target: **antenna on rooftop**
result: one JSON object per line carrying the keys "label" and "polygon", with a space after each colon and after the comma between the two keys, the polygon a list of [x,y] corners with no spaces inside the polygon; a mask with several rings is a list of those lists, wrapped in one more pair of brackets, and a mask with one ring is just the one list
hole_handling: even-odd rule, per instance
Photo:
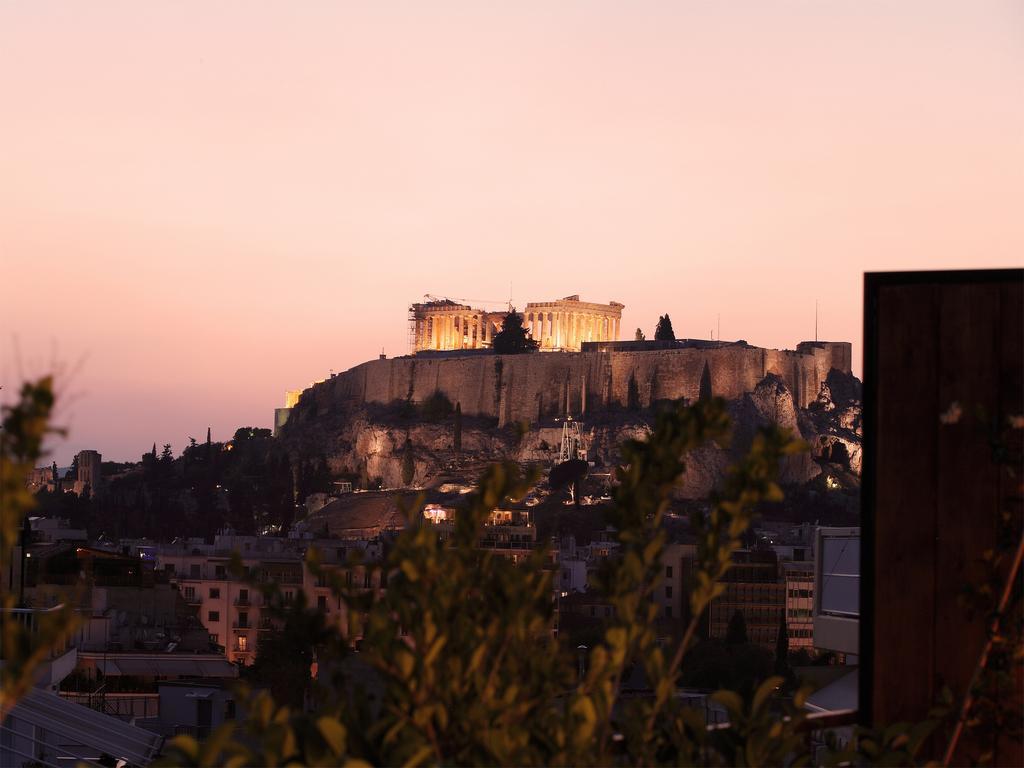
{"label": "antenna on rooftop", "polygon": [[819,302],[816,298],[815,309],[815,342],[819,341],[818,340],[818,306]]}
{"label": "antenna on rooftop", "polygon": [[721,340],[721,336],[720,323],[721,317],[720,313],[718,313],[717,322],[717,331],[719,340]]}

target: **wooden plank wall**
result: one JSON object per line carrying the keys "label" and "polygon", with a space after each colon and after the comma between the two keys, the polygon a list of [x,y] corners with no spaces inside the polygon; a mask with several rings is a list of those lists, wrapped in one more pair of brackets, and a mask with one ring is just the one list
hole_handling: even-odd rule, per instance
{"label": "wooden plank wall", "polygon": [[[995,420],[1005,427],[1008,416],[1024,414],[1024,270],[867,274],[865,280],[865,362],[864,467],[862,505],[864,546],[861,642],[862,652],[861,713],[875,724],[922,720],[946,684],[959,696],[967,686],[986,636],[983,618],[969,617],[959,599],[967,583],[978,583],[984,572],[979,560],[985,550],[995,546],[999,509],[1011,508],[1019,525],[1021,516],[1022,470],[1018,465],[1016,478],[994,461],[988,426]],[[1024,765],[1020,745],[1000,744],[1000,764]],[[956,760],[968,761],[986,746],[967,742]],[[1001,430],[1016,442],[1018,463],[1022,430]],[[939,415],[956,411],[962,412],[956,423],[942,423]]]}

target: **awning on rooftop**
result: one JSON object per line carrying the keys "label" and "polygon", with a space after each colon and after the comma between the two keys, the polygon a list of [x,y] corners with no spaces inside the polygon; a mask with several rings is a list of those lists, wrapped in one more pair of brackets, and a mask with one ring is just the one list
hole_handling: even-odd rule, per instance
{"label": "awning on rooftop", "polygon": [[192,659],[185,656],[150,657],[144,658],[127,658],[123,656],[96,660],[96,666],[104,675],[113,676],[156,677],[235,678],[238,674],[237,667],[224,659]]}

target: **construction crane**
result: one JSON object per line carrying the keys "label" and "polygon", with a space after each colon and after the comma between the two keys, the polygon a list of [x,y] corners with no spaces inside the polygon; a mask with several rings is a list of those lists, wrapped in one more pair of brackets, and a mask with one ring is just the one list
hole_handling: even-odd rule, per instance
{"label": "construction crane", "polygon": [[439,296],[431,294],[424,294],[424,299],[429,302],[434,301],[448,301],[468,305],[511,305],[511,302],[506,300],[488,300],[472,299],[444,296]]}

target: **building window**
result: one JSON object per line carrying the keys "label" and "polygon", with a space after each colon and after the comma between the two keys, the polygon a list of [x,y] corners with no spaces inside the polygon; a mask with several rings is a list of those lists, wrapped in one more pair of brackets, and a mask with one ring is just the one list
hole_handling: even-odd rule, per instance
{"label": "building window", "polygon": [[664,610],[664,614],[665,618],[672,618],[672,607],[670,606],[666,606]]}
{"label": "building window", "polygon": [[171,575],[175,574],[175,563],[164,563],[164,569],[167,574]]}
{"label": "building window", "polygon": [[326,613],[328,609],[327,604],[327,598],[323,595],[319,595],[317,598],[317,606],[319,610]]}
{"label": "building window", "polygon": [[240,604],[248,603],[249,597],[249,593],[248,589],[239,589],[238,599]]}
{"label": "building window", "polygon": [[215,574],[216,578],[221,579],[225,578],[226,574],[226,570],[224,565],[215,565]]}
{"label": "building window", "polygon": [[201,578],[201,564],[190,564],[190,578],[195,579]]}
{"label": "building window", "polygon": [[212,599],[218,599],[220,596],[220,588],[209,588],[209,597]]}
{"label": "building window", "polygon": [[186,600],[190,601],[195,598],[195,588],[191,586],[184,587],[184,596]]}
{"label": "building window", "polygon": [[247,647],[247,635],[239,635],[237,639],[238,645],[238,650],[243,652],[248,650]]}
{"label": "building window", "polygon": [[364,573],[364,588],[371,588],[371,582],[372,576],[371,572],[367,569]]}
{"label": "building window", "polygon": [[665,571],[665,577],[670,580],[673,576],[673,570],[672,566],[666,566]]}
{"label": "building window", "polygon": [[672,598],[672,586],[666,586],[665,589],[665,597],[668,598]]}
{"label": "building window", "polygon": [[293,602],[294,598],[294,590],[285,590],[283,593],[283,599],[285,603],[289,603]]}
{"label": "building window", "polygon": [[219,611],[208,611],[208,622],[219,622],[220,618]]}
{"label": "building window", "polygon": [[238,612],[238,626],[241,628],[248,628],[248,612]]}

